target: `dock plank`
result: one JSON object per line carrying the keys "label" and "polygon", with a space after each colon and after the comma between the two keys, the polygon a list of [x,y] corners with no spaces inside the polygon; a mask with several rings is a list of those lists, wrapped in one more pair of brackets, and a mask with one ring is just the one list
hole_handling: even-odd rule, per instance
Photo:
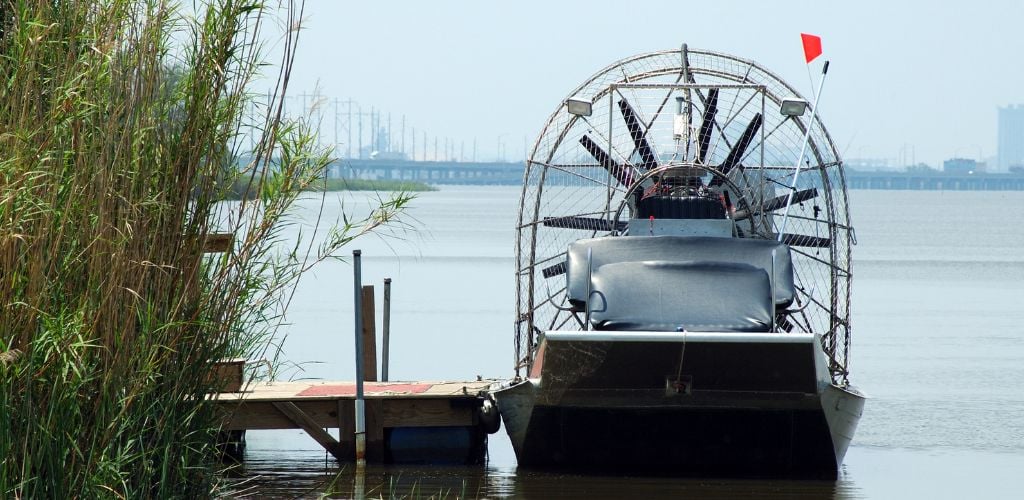
{"label": "dock plank", "polygon": [[439,399],[405,399],[385,401],[382,416],[383,427],[416,426],[466,426],[474,424],[472,408],[468,407],[453,407],[450,401]]}
{"label": "dock plank", "polygon": [[[355,387],[353,382],[312,381],[287,382],[276,382],[248,384],[239,392],[215,394],[214,398],[220,402],[243,400],[251,402],[257,401],[323,399],[330,400],[354,398],[354,389],[349,392],[348,387]],[[474,397],[480,392],[486,390],[494,381],[482,380],[484,381],[454,382],[365,382],[364,393],[366,398],[399,396],[422,398]],[[332,394],[328,388],[323,390],[327,393],[304,396],[299,395],[304,392],[313,393],[310,389],[338,387],[337,393]],[[428,385],[426,389],[410,389],[410,386],[419,386]]]}
{"label": "dock plank", "polygon": [[[318,426],[324,428],[335,428],[339,425],[338,404],[334,401],[315,401],[295,402],[282,400],[282,401],[239,402],[222,403],[221,406],[225,413],[225,430],[259,430],[282,429],[296,429],[300,427],[284,415],[275,407],[275,403],[291,402],[308,416],[310,420]],[[345,417],[349,419],[353,418],[351,414]]]}
{"label": "dock plank", "polygon": [[370,462],[379,463],[383,461],[385,452],[384,437],[384,428],[382,424],[383,404],[394,402],[392,401],[376,398],[367,400],[365,405],[366,413],[366,436],[366,459]]}
{"label": "dock plank", "polygon": [[[224,431],[287,429],[302,429],[342,462],[355,457],[354,420],[355,386],[354,382],[317,381],[280,382],[250,383],[239,392],[225,392],[209,395],[224,415]],[[477,410],[480,404],[478,396],[492,387],[494,380],[473,381],[403,382],[366,382],[364,386],[366,421],[367,461],[383,462],[388,455],[386,440],[388,429],[426,427],[467,427],[479,432]],[[338,429],[338,440],[324,429]]]}
{"label": "dock plank", "polygon": [[[353,415],[354,390],[349,391],[352,382],[304,381],[300,382],[278,382],[251,384],[239,392],[215,394],[214,399],[225,413],[225,430],[245,430],[290,429],[302,428],[280,410],[274,403],[291,403],[309,419],[309,423],[324,428],[348,428]],[[471,405],[459,405],[452,402],[472,400],[491,385],[492,381],[473,381],[469,382],[366,382],[364,391],[368,406],[376,405],[372,411],[378,411],[380,427],[461,426],[475,424]]]}
{"label": "dock plank", "polygon": [[354,435],[355,431],[354,406],[354,400],[339,399],[337,402],[337,411],[341,454],[350,460],[354,460],[356,456],[356,451]]}

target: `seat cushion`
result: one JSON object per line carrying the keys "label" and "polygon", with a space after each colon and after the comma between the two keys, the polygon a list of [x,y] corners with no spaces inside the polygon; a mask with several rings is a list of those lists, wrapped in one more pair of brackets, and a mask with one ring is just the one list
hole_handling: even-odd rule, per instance
{"label": "seat cushion", "polygon": [[597,269],[607,264],[626,262],[649,261],[684,262],[716,262],[746,264],[766,271],[774,283],[774,302],[777,307],[786,307],[793,302],[795,295],[792,261],[789,247],[782,243],[770,240],[692,236],[621,236],[577,240],[568,247],[566,272],[567,290],[570,303],[578,310],[582,310],[586,300],[587,280],[587,250],[591,248],[593,257],[592,269]]}
{"label": "seat cushion", "polygon": [[771,330],[773,309],[768,273],[752,265],[720,262],[688,262],[645,261],[604,264],[594,272],[591,296],[591,323],[599,330],[730,332],[766,332]]}

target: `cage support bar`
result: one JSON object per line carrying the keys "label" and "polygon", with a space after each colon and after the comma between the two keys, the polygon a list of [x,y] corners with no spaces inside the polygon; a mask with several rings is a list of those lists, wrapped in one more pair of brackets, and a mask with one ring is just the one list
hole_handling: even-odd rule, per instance
{"label": "cage support bar", "polygon": [[782,223],[778,236],[778,241],[782,241],[785,232],[793,197],[797,189],[797,182],[813,126],[819,101],[822,93],[823,86],[829,65],[828,60],[823,65],[822,75],[820,79],[817,93],[811,111],[811,116],[805,131],[804,137],[790,188]]}

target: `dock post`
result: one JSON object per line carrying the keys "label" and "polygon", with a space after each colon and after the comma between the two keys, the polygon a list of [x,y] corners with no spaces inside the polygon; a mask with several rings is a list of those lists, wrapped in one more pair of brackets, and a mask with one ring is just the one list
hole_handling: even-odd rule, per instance
{"label": "dock post", "polygon": [[365,408],[363,379],[364,375],[363,368],[363,341],[361,273],[361,250],[353,250],[354,280],[354,306],[355,328],[354,332],[355,342],[356,374],[356,397],[354,406],[355,410],[355,434],[356,462],[357,468],[365,467]]}
{"label": "dock post", "polygon": [[362,289],[361,307],[362,327],[361,331],[363,351],[363,380],[373,382],[378,380],[376,345],[375,302],[375,293],[373,285],[364,285]]}
{"label": "dock post", "polygon": [[389,379],[389,344],[390,322],[390,313],[391,297],[390,295],[392,278],[386,277],[384,281],[383,302],[382,337],[382,381],[387,382]]}

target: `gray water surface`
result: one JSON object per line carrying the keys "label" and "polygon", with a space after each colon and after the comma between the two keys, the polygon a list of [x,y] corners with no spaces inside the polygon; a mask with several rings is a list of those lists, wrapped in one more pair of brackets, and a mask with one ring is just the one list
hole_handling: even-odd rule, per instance
{"label": "gray water surface", "polygon": [[[1024,300],[1024,192],[852,191],[851,209],[859,243],[854,249],[852,383],[869,395],[864,415],[838,481],[742,481],[566,475],[517,470],[514,455],[503,429],[491,437],[488,466],[473,468],[370,467],[362,491],[370,497],[611,498],[654,497],[730,498],[1024,498],[1017,475],[1024,469]],[[393,277],[391,380],[458,380],[477,377],[509,378],[512,374],[514,287],[513,249],[519,187],[447,187],[419,196],[410,212],[419,230],[360,240],[352,248],[363,249],[363,283],[380,285],[385,277]],[[352,330],[352,269],[347,262],[326,262],[300,284],[288,315],[283,355],[296,366],[285,373],[290,378],[352,379],[354,375]],[[356,494],[351,468],[327,459],[322,449],[300,431],[250,431],[244,474],[230,481],[237,489],[259,496],[316,496],[330,491],[343,498]],[[364,206],[365,195],[344,195],[346,210]],[[325,210],[328,217],[338,215],[341,203],[332,193]]]}

